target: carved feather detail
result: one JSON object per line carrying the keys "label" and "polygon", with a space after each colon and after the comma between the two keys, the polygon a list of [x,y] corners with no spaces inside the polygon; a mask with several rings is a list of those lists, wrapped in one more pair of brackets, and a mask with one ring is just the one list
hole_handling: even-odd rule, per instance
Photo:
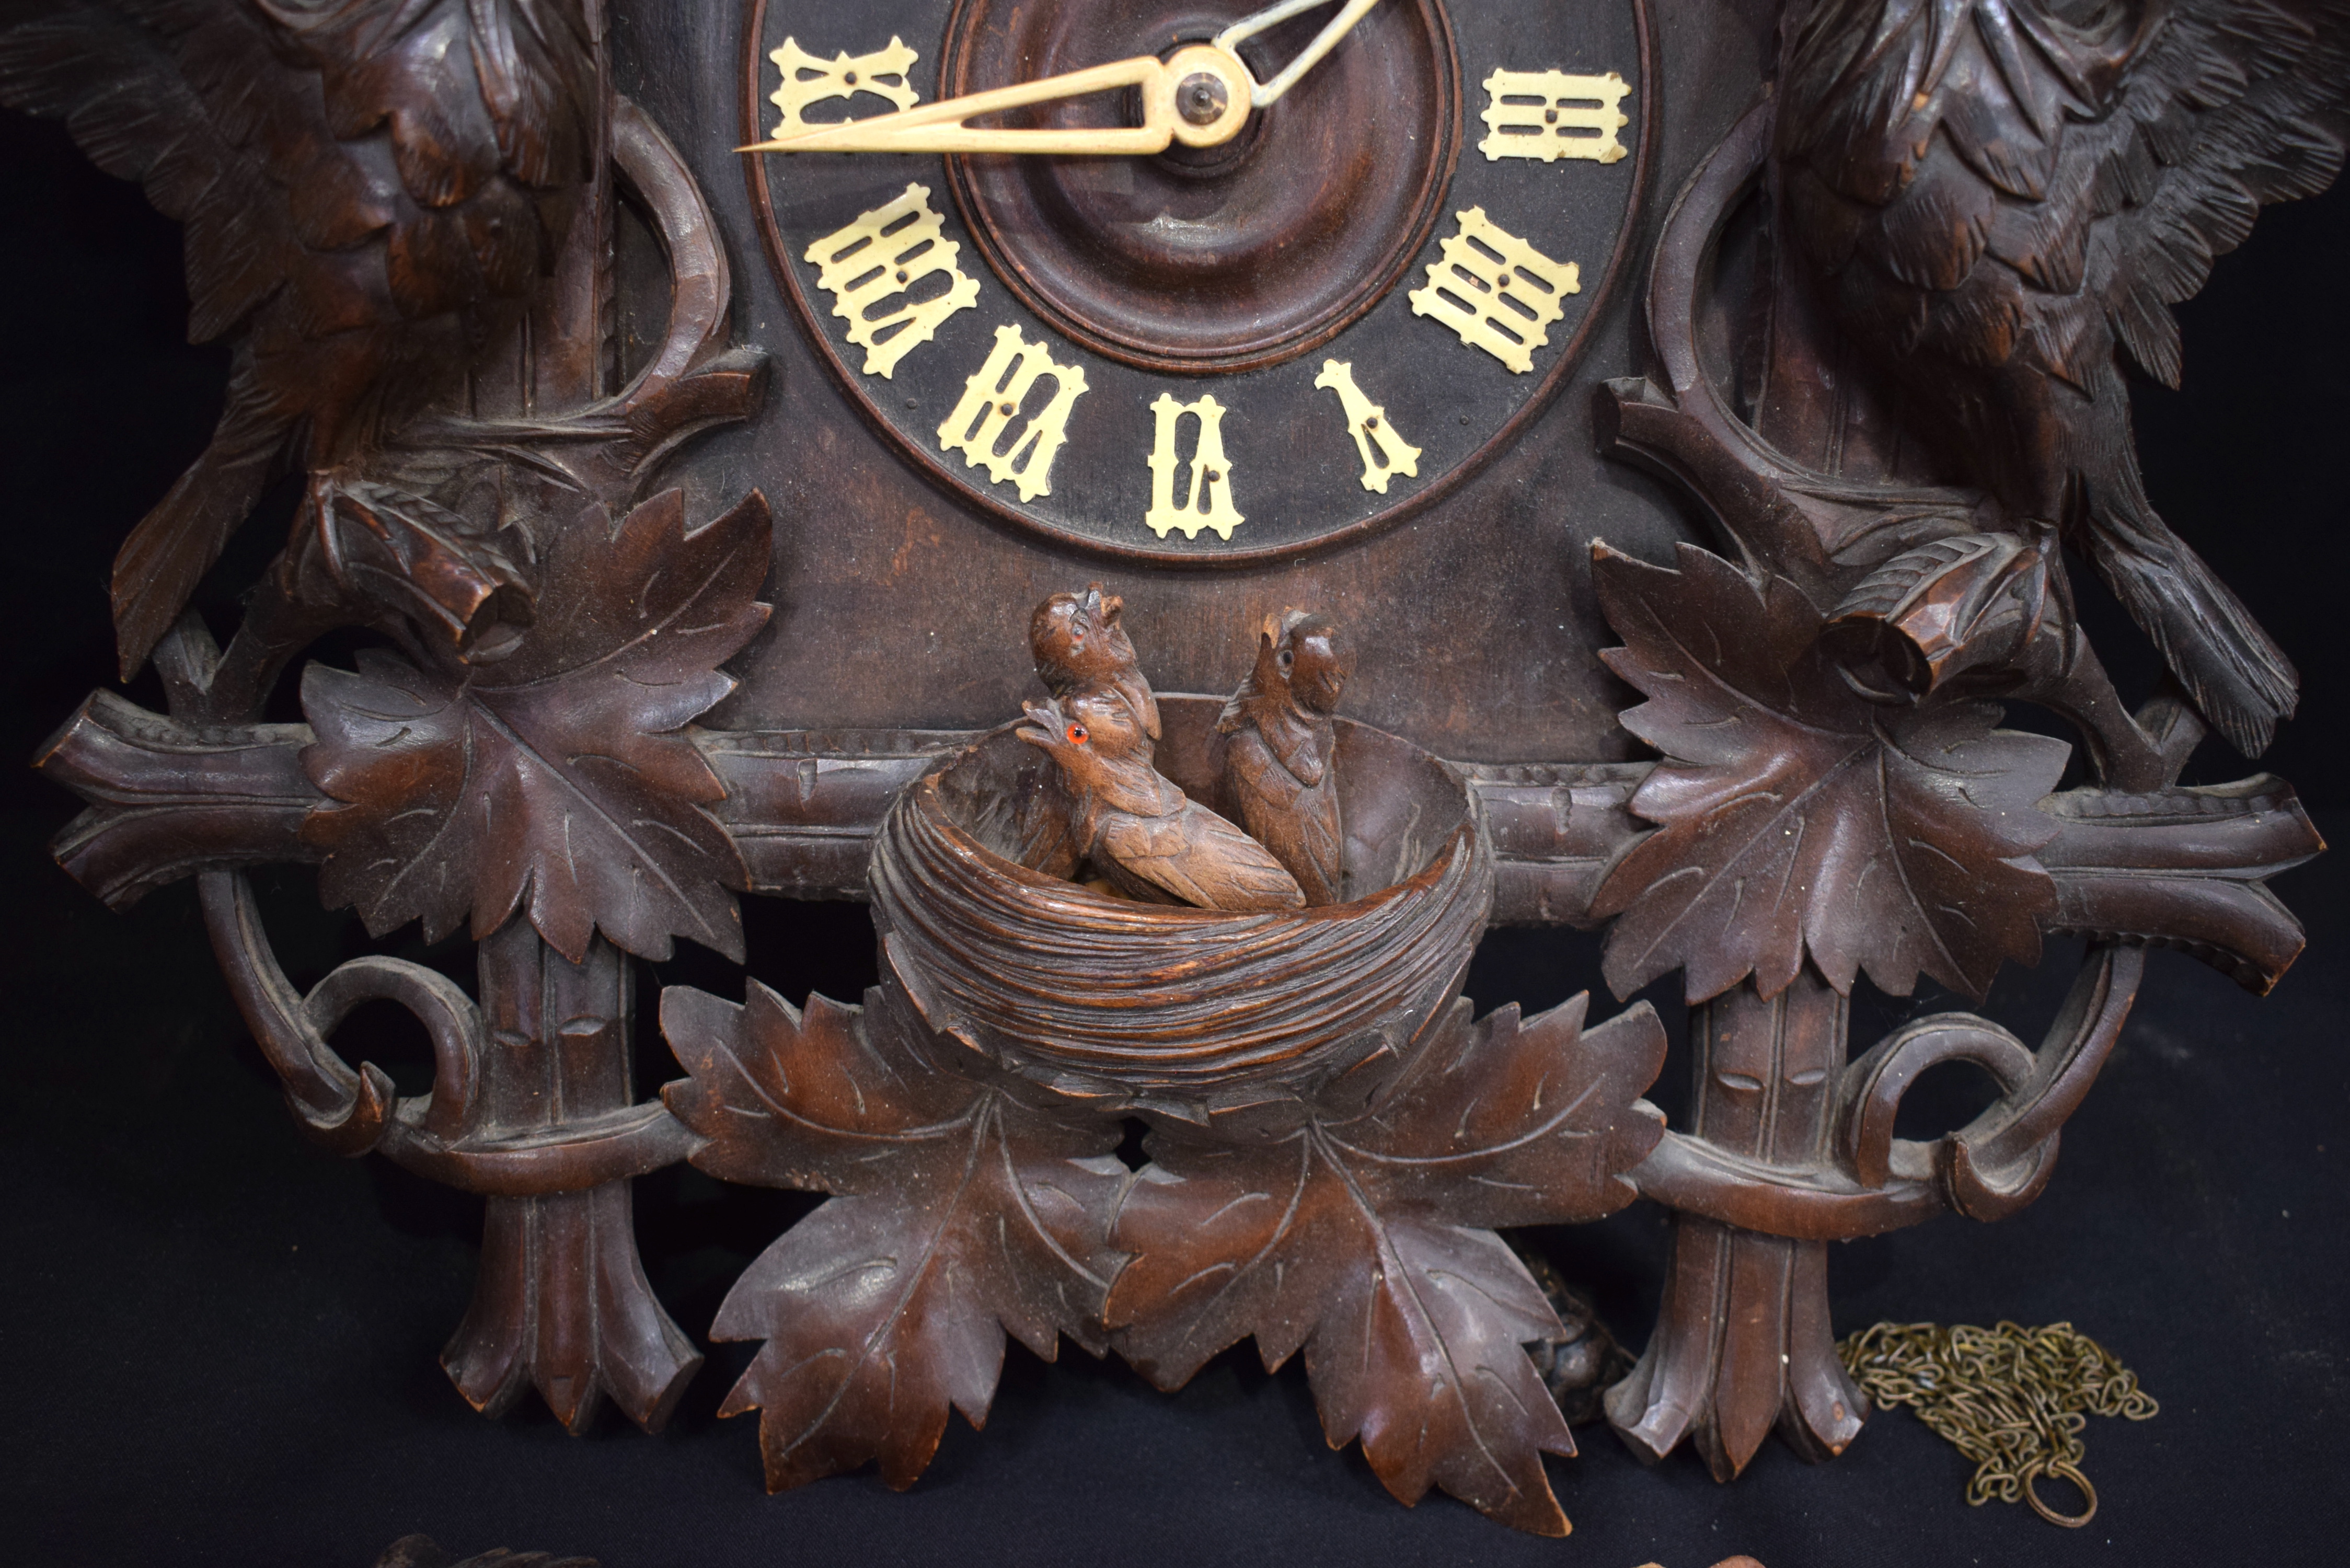
{"label": "carved feather detail", "polygon": [[451,385],[550,267],[588,171],[593,77],[583,20],[567,0],[88,0],[47,6],[0,31],[0,103],[63,119],[91,159],[112,175],[140,181],[157,210],[185,223],[192,340],[234,339],[236,349],[226,405],[211,444],[132,534],[117,560],[112,590],[123,675],[135,672],[280,466],[330,467],[369,430],[398,420]]}
{"label": "carved feather detail", "polygon": [[2261,204],[2322,191],[2339,170],[2350,109],[2350,4],[2343,0],[2111,0],[2071,11],[2029,0],[1819,0],[1791,29],[1776,133],[1787,223],[1846,329],[1909,390],[1958,461],[1992,491],[2018,522],[2059,524],[2066,543],[2093,560],[2217,727],[2249,755],[2259,753],[2296,702],[2297,677],[2282,652],[2147,502],[2133,450],[2124,365],[2173,386],[2182,371],[2178,329],[2169,308],[2201,288],[2214,256],[2241,243]]}
{"label": "carved feather detail", "polygon": [[1120,694],[1107,688],[1056,702],[1029,704],[1028,723],[1015,732],[1055,760],[1074,803],[1073,835],[1097,868],[1122,891],[1139,899],[1229,910],[1263,910],[1300,908],[1306,900],[1297,882],[1267,849],[1154,771],[1152,744]]}

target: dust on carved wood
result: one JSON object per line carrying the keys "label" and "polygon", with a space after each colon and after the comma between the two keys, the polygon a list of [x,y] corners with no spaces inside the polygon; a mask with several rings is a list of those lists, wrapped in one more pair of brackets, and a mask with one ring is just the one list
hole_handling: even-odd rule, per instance
{"label": "dust on carved wood", "polygon": [[1654,567],[1598,546],[1593,569],[1605,612],[1626,645],[1601,657],[1649,700],[1622,715],[1625,727],[1666,754],[1631,800],[1634,813],[1661,826],[1616,863],[1593,902],[1596,914],[1619,916],[1606,945],[1606,978],[1620,996],[1681,967],[1691,1002],[1715,996],[1751,975],[1765,997],[1791,983],[1807,954],[1840,992],[1861,971],[1889,994],[1908,994],[1921,971],[1950,988],[1981,998],[2001,961],[2037,962],[2043,924],[2056,908],[2054,884],[2033,854],[2057,828],[2035,805],[2057,785],[2070,750],[2062,741],[1999,730],[1997,705],[1955,699],[1898,706],[1864,700],[1817,642],[1824,618],[1790,582],[1773,576],[1758,585],[1720,556],[1682,545],[1677,569]]}
{"label": "dust on carved wood", "polygon": [[1465,1001],[1450,1011],[1405,1071],[1368,1110],[1311,1119],[1282,1139],[1218,1144],[1162,1129],[1149,1140],[1154,1163],[1139,1175],[1119,1209],[1110,1244],[1131,1256],[1109,1294],[1107,1316],[1122,1353],[1161,1387],[1180,1386],[1216,1353],[1253,1334],[1269,1368],[1302,1348],[1332,1446],[1359,1438],[1372,1468],[1399,1500],[1414,1503],[1434,1484],[1513,1527],[1557,1536],[1568,1527],[1544,1477],[1541,1455],[1575,1452],[1566,1425],[1523,1347],[1561,1333],[1555,1313],[1520,1261],[1488,1227],[1590,1220],[1631,1202],[1637,1192],[1623,1174],[1658,1143],[1663,1117],[1637,1097],[1660,1070],[1667,1043],[1656,1014],[1644,1003],[1586,1033],[1583,995],[1522,1024],[1513,1005],[1471,1024]]}
{"label": "dust on carved wood", "polygon": [[741,961],[741,923],[732,893],[748,882],[740,855],[707,809],[724,789],[682,727],[727,694],[735,682],[716,668],[751,639],[769,613],[754,597],[769,566],[767,505],[756,493],[703,529],[688,534],[681,493],[671,490],[639,504],[615,531],[599,507],[590,507],[547,546],[536,625],[496,663],[418,665],[386,652],[361,653],[356,674],[313,664],[303,678],[303,705],[318,738],[302,757],[311,779],[337,801],[305,822],[305,839],[327,851],[319,888],[328,905],[354,904],[376,934],[420,916],[432,940],[470,917],[476,940],[497,929],[521,903],[546,940],[577,962],[595,930],[639,956],[667,959],[679,934]]}
{"label": "dust on carved wood", "polygon": [[691,1079],[664,1088],[671,1111],[708,1141],[692,1163],[723,1181],[823,1190],[836,1195],[768,1248],[732,1288],[712,1328],[713,1339],[766,1341],[720,1413],[762,1410],[761,1438],[769,1490],[791,1488],[877,1460],[889,1486],[911,1486],[935,1453],[951,1407],[983,1426],[1000,1373],[1006,1331],[1049,1361],[1063,1334],[1100,1353],[1099,1308],[1111,1268],[1101,1243],[1116,1197],[1130,1178],[1114,1154],[1118,1123],[1045,1118],[991,1087],[941,1071],[908,1052],[884,1014],[812,996],[804,1013],[754,981],[742,1007],[684,987],[662,993],[661,1027]]}

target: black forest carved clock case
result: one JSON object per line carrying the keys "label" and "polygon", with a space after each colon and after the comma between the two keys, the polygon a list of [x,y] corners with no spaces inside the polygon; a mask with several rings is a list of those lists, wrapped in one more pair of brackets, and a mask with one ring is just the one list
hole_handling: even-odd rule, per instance
{"label": "black forest carved clock case", "polygon": [[[1558,1399],[1600,1389],[1544,1384],[1575,1337],[1503,1231],[1592,1220],[1643,1198],[1675,1214],[1662,1315],[1604,1415],[1644,1457],[1690,1443],[1726,1481],[1774,1428],[1811,1459],[1842,1453],[1870,1411],[1834,1354],[1825,1245],[1940,1216],[1999,1220],[2034,1199],[2159,943],[2267,990],[2303,942],[2264,880],[2322,848],[2285,783],[2178,784],[2207,732],[2256,756],[2296,700],[2291,664],[2144,494],[2122,378],[2178,376],[2177,304],[2269,202],[2318,192],[2339,167],[2349,24],[2337,4],[1816,1],[1754,18],[1654,3],[1042,5],[750,0],[738,18],[654,0],[87,1],[5,14],[0,99],[66,120],[90,155],[187,224],[192,332],[234,351],[216,439],[125,543],[111,587],[124,674],[153,660],[170,711],[94,692],[38,759],[89,806],[57,840],[60,864],[115,906],[192,877],[228,982],[307,1132],[485,1198],[481,1282],[442,1360],[461,1393],[493,1414],[536,1389],[577,1430],[605,1399],[657,1429],[702,1361],[638,1263],[628,1183],[682,1160],[722,1180],[827,1193],[741,1276],[708,1334],[762,1345],[723,1409],[756,1411],[771,1488],[863,1467],[911,1485],[954,1411],[985,1417],[1007,1342],[1119,1355],[1170,1389],[1232,1344],[1305,1362],[1325,1428],[1408,1503],[1437,1487],[1522,1530],[1564,1533],[1543,1458],[1575,1451]],[[636,990],[680,937],[742,961],[738,895],[869,901],[881,982],[858,999]],[[1667,1040],[1650,1004],[1482,1013],[1460,992],[1479,936],[1501,923],[1607,929],[1603,980],[1619,999],[1675,973],[1691,1012],[1693,1114],[1674,1127],[1647,1101]],[[478,985],[370,956],[297,991],[269,947],[246,870],[312,862],[327,903],[480,943]],[[1855,987],[1975,997],[2060,931],[2089,939],[2071,1000],[2038,1043],[1963,1011],[1851,1039]],[[301,481],[296,526],[229,628],[182,611],[274,477]],[[329,1043],[356,1007],[388,999],[427,1029],[436,1075],[417,1096]],[[2165,659],[2158,691],[2118,693],[2075,612],[2081,571],[2098,573]],[[1908,1088],[1951,1061],[1996,1081],[1990,1109],[1933,1139],[1896,1136]],[[686,1075],[640,1096],[627,1044],[641,1000]],[[344,667],[305,651],[356,628],[367,645]],[[288,684],[303,722],[264,722]]]}

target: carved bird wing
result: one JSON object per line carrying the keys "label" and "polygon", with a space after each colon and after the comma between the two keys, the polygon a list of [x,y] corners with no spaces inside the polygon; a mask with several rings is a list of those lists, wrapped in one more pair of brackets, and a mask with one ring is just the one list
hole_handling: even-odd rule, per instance
{"label": "carved bird wing", "polygon": [[2086,392],[2116,342],[2145,374],[2175,386],[2181,368],[2178,327],[2168,307],[2199,290],[2215,257],[2242,242],[2262,203],[2317,193],[2338,171],[2350,92],[2350,5],[2342,0],[2182,0],[2107,5],[2092,26],[2068,26],[2025,0],[1826,0],[1808,16],[1794,47],[1778,143],[1814,252],[1839,267],[1856,254],[1890,281],[1903,348],[1989,367],[2020,354]]}
{"label": "carved bird wing", "polygon": [[1295,877],[1310,906],[1338,902],[1341,894],[1343,854],[1340,809],[1336,789],[1323,783],[1319,772],[1313,786],[1305,784],[1268,748],[1263,730],[1251,729],[1232,736],[1226,753],[1227,804],[1235,808],[1246,828]]}
{"label": "carved bird wing", "polygon": [[156,208],[184,223],[192,340],[234,342],[226,403],[210,446],[128,539],[117,559],[112,593],[124,674],[134,672],[286,458],[317,468],[336,461],[362,426],[396,417],[461,374],[496,322],[484,308],[520,299],[547,270],[588,167],[592,65],[580,16],[563,0],[61,0],[0,12],[0,103],[64,119],[87,154],[109,174],[140,181]]}
{"label": "carved bird wing", "polygon": [[1225,764],[1228,775],[1241,789],[1279,810],[1289,810],[1309,785],[1290,770],[1267,744],[1263,732],[1253,725],[1233,735],[1227,746]]}
{"label": "carved bird wing", "polygon": [[2068,540],[2088,553],[2215,722],[2241,749],[2256,753],[2295,699],[2293,668],[2238,600],[2162,522],[2145,495],[2131,441],[2123,360],[2170,386],[2180,373],[2179,331],[2168,307],[2199,290],[2214,257],[2242,242],[2261,204],[2321,191],[2339,170],[2350,90],[2350,0],[2116,0],[2060,14],[2028,0],[1820,0],[1792,35],[1777,132],[1790,228],[1830,277],[1827,295],[1848,330],[1894,370],[2014,514],[2064,525]]}
{"label": "carved bird wing", "polygon": [[1326,723],[1317,725],[1301,711],[1285,692],[1276,710],[1263,714],[1258,728],[1268,748],[1284,768],[1308,788],[1320,784],[1327,774],[1329,748],[1332,739]]}
{"label": "carved bird wing", "polygon": [[1106,817],[1097,840],[1097,857],[1106,854],[1127,871],[1191,906],[1233,911],[1302,908],[1305,899],[1296,881],[1267,850],[1221,817],[1188,800],[1180,812],[1167,816],[1144,818],[1119,814]]}

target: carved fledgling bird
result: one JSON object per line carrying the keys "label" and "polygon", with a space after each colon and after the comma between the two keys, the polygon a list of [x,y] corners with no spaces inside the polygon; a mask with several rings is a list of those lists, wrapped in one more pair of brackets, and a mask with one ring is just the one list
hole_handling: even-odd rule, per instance
{"label": "carved fledgling bird", "polygon": [[1119,890],[1148,902],[1177,902],[1236,912],[1300,908],[1306,900],[1296,881],[1266,849],[1154,771],[1152,744],[1123,695],[1107,688],[1076,692],[1069,700],[1025,704],[1028,723],[1014,732],[1052,757],[1072,798],[1071,828],[1083,855]]}
{"label": "carved fledgling bird", "polygon": [[135,672],[275,475],[289,463],[315,474],[336,467],[380,431],[456,385],[485,345],[500,337],[553,261],[590,176],[596,86],[591,46],[579,0],[37,0],[0,13],[0,103],[64,119],[86,152],[110,174],[140,181],[156,208],[184,223],[192,341],[230,340],[234,349],[224,407],[210,444],[127,539],[115,561],[111,592],[123,676]]}
{"label": "carved fledgling bird", "polygon": [[1216,727],[1228,737],[1223,779],[1229,805],[1236,808],[1244,826],[1295,877],[1310,906],[1341,901],[1344,839],[1335,764],[1334,713],[1352,669],[1352,656],[1336,628],[1324,618],[1292,608],[1280,618],[1267,616],[1261,631],[1254,668],[1222,710]]}
{"label": "carved fledgling bird", "polygon": [[[1160,732],[1159,714],[1149,684],[1140,672],[1135,651],[1122,624],[1122,599],[1104,594],[1097,581],[1081,594],[1055,593],[1038,605],[1032,614],[1029,633],[1031,655],[1037,675],[1055,701],[1066,703],[1085,693],[1112,693],[1124,703],[1148,742],[1155,742]],[[1048,783],[1022,815],[1017,856],[1020,865],[1064,877],[1076,869],[1086,852],[1072,833],[1073,805],[1056,773],[1047,773]]]}
{"label": "carved fledgling bird", "polygon": [[2297,676],[2282,650],[2148,502],[2134,450],[2125,364],[2173,387],[2180,378],[2180,334],[2168,308],[2201,288],[2213,258],[2246,237],[2261,203],[2315,193],[2339,169],[2350,89],[2350,0],[1813,0],[1788,20],[1774,136],[1788,227],[1825,279],[1825,296],[1844,329],[1916,400],[1924,428],[2002,502],[2019,529],[2052,528],[2093,562],[2209,718],[2242,753],[2257,755],[2297,702]]}
{"label": "carved fledgling bird", "polygon": [[1139,670],[1135,651],[1121,622],[1122,598],[1104,594],[1098,582],[1089,585],[1083,594],[1053,594],[1031,616],[1030,644],[1036,672],[1055,701],[1066,701],[1079,693],[1113,690],[1126,701],[1143,734],[1153,742],[1160,736],[1159,715],[1152,691]]}

